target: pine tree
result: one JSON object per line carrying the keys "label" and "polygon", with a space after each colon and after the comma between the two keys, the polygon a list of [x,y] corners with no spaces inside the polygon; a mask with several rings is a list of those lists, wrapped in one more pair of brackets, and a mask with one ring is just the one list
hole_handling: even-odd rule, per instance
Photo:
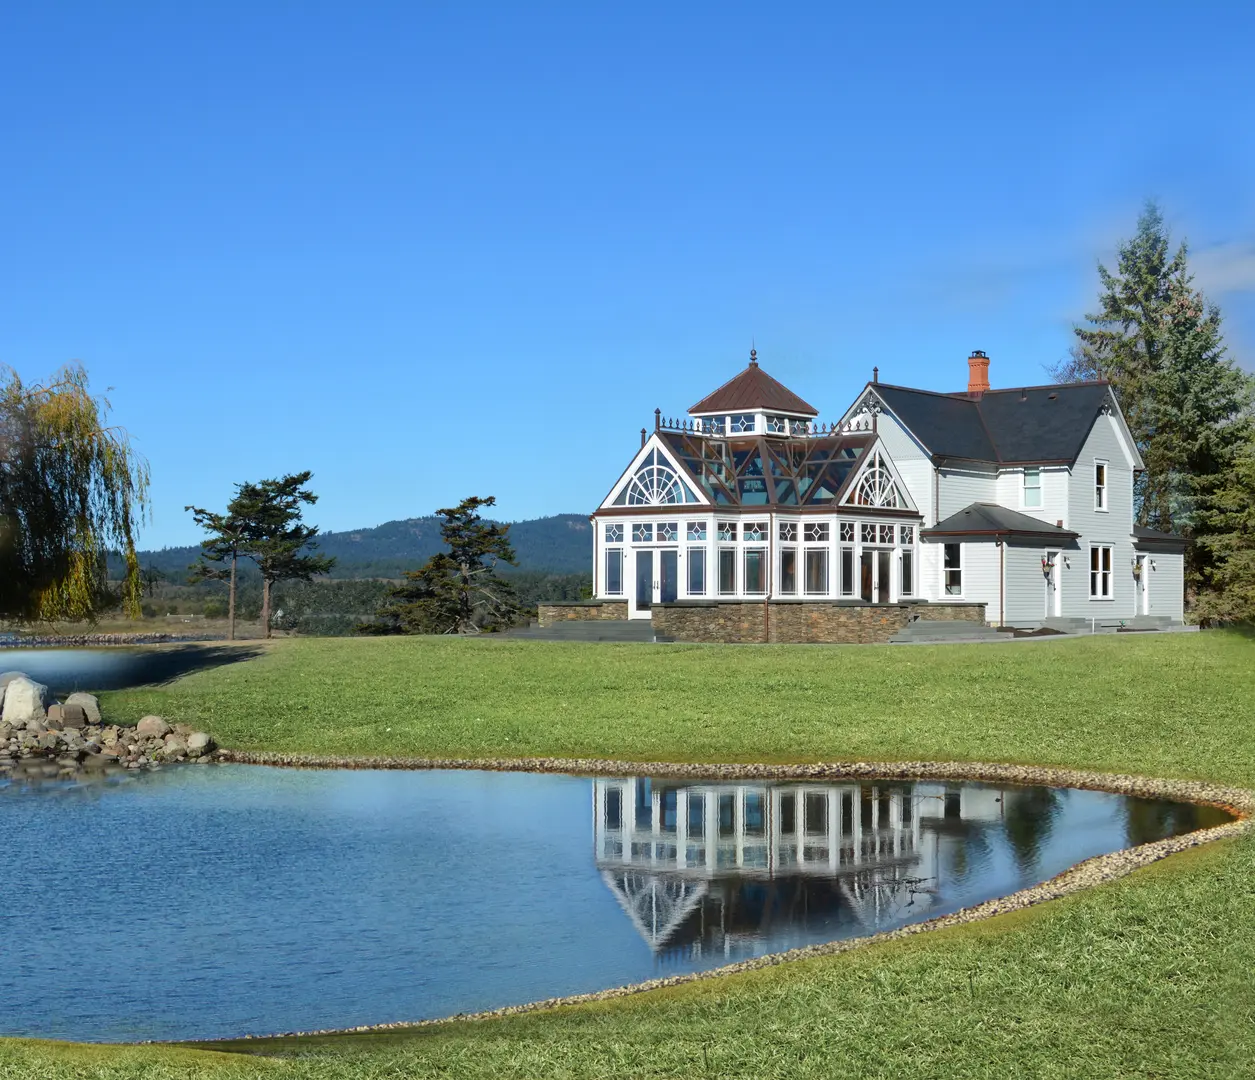
{"label": "pine tree", "polygon": [[[229,580],[229,636],[233,639],[238,559],[247,558],[255,563],[262,576],[261,619],[265,638],[271,634],[271,601],[274,584],[283,580],[309,580],[332,569],[336,559],[312,554],[319,528],[301,523],[302,506],[315,503],[318,497],[305,487],[312,475],[309,470],[280,478],[236,485],[236,494],[222,515],[194,507],[185,508],[193,512],[196,522],[211,532],[211,537],[202,543],[201,562],[193,567],[193,580],[208,579]],[[229,561],[229,569],[212,565]]]}
{"label": "pine tree", "polygon": [[1255,436],[1249,436],[1234,456],[1231,466],[1218,476],[1206,495],[1203,517],[1204,530],[1199,541],[1211,557],[1205,570],[1195,613],[1205,622],[1255,622]]}
{"label": "pine tree", "polygon": [[[1061,380],[1103,378],[1111,383],[1147,469],[1136,480],[1135,501],[1138,524],[1195,538],[1206,528],[1203,504],[1210,479],[1226,471],[1249,423],[1250,381],[1226,355],[1219,309],[1194,288],[1188,265],[1188,247],[1184,242],[1170,255],[1170,237],[1158,206],[1149,202],[1139,218],[1135,238],[1119,246],[1116,272],[1097,266],[1102,287],[1098,311],[1085,317],[1088,325],[1074,327],[1076,339],[1071,358],[1052,373]],[[1191,543],[1187,556],[1187,582],[1196,589],[1210,560],[1207,547]]]}
{"label": "pine tree", "polygon": [[479,509],[495,505],[495,497],[482,498],[473,496],[463,500],[457,507],[440,509],[442,539],[450,550],[435,554],[417,570],[405,572],[405,583],[390,590],[387,602],[376,612],[376,622],[360,625],[359,632],[374,634],[467,634],[507,629],[519,614],[513,586],[496,573],[499,563],[517,564],[508,537],[509,525],[481,521]]}

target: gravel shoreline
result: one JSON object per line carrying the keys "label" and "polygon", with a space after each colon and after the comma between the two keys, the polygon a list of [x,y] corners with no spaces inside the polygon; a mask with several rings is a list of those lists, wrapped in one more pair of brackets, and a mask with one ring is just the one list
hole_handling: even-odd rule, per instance
{"label": "gravel shoreline", "polygon": [[587,775],[674,777],[713,779],[825,779],[966,780],[1085,789],[1211,805],[1233,813],[1235,821],[1091,858],[1040,884],[942,916],[886,932],[780,952],[703,971],[657,979],[585,994],[551,998],[497,1009],[443,1018],[201,1041],[176,1045],[198,1045],[302,1036],[323,1036],[418,1029],[458,1021],[493,1019],[578,1004],[611,1000],[664,988],[766,968],[802,959],[834,955],[877,943],[892,941],[1017,911],[1117,879],[1175,853],[1215,841],[1239,837],[1255,827],[1255,791],[1201,782],[1048,767],[968,762],[841,762],[804,765],[694,764],[619,761],[607,759],[523,758],[465,759],[387,757],[359,758],[221,750],[218,759],[223,762],[304,768],[399,769],[447,769],[542,772]]}

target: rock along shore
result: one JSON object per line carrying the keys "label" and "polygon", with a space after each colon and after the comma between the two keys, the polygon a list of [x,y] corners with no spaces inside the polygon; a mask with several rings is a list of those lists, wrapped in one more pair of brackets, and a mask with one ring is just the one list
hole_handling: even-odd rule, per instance
{"label": "rock along shore", "polygon": [[219,633],[181,634],[154,632],[147,633],[92,634],[74,635],[46,635],[0,634],[0,648],[128,646],[186,642],[196,642],[225,640],[225,635]]}
{"label": "rock along shore", "polygon": [[182,724],[172,725],[160,716],[145,716],[134,727],[103,723],[96,696],[84,693],[69,694],[64,703],[50,702],[47,687],[16,671],[0,675],[0,771],[7,771],[27,761],[53,765],[61,772],[72,774],[82,768],[122,767],[132,769],[172,762],[210,762],[217,752],[211,736]]}

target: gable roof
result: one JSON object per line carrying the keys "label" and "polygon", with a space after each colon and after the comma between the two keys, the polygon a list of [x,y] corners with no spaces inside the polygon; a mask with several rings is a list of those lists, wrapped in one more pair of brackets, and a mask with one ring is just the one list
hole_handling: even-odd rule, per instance
{"label": "gable roof", "polygon": [[930,528],[921,530],[921,537],[968,536],[1013,536],[1046,537],[1059,540],[1077,539],[1079,534],[993,503],[973,503]]}
{"label": "gable roof", "polygon": [[764,371],[757,364],[756,353],[752,351],[749,365],[730,380],[689,408],[689,414],[712,413],[727,413],[758,409],[817,417],[819,411]]}
{"label": "gable roof", "polygon": [[935,457],[988,461],[999,464],[1075,462],[1104,404],[1112,399],[1108,382],[1096,381],[987,391],[977,398],[964,393],[946,394],[884,384],[867,385]]}

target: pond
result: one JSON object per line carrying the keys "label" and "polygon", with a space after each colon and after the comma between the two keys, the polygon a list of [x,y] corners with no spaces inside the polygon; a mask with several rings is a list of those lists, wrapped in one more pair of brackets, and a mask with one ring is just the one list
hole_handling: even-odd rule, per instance
{"label": "pond", "polygon": [[200,1039],[416,1020],[613,987],[818,942],[862,935],[929,918],[1042,881],[1086,857],[1224,821],[1221,811],[1090,791],[943,783],[713,783],[458,771],[313,771],[223,764],[76,781],[0,778],[0,808],[8,841],[0,849],[4,961],[0,969],[0,1034],[95,1041]]}
{"label": "pond", "polygon": [[48,686],[53,695],[61,697],[78,690],[94,692],[116,690],[162,682],[202,669],[245,660],[260,654],[260,648],[254,644],[215,645],[211,644],[175,644],[132,647],[66,648],[0,648],[0,673],[18,671]]}

